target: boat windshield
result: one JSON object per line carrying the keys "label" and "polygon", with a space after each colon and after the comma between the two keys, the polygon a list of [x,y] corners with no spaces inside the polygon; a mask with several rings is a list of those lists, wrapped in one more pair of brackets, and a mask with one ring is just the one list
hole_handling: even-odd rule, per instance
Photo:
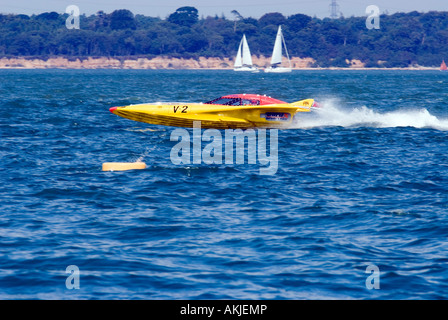
{"label": "boat windshield", "polygon": [[247,106],[260,105],[260,101],[258,100],[252,99],[232,98],[223,98],[222,97],[215,99],[204,103],[206,104],[221,105],[236,106]]}

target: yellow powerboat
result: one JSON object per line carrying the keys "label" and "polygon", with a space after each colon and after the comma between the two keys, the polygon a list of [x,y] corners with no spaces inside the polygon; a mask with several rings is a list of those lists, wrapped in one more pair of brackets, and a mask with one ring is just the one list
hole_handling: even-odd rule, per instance
{"label": "yellow powerboat", "polygon": [[268,128],[287,128],[292,122],[295,115],[300,112],[309,112],[314,108],[320,106],[312,99],[307,99],[289,103],[263,95],[251,94],[234,94],[223,96],[218,98],[204,103],[142,104],[110,108],[111,112],[119,116],[136,121],[152,124],[160,125],[192,128],[195,121],[201,121],[201,128],[229,129]]}

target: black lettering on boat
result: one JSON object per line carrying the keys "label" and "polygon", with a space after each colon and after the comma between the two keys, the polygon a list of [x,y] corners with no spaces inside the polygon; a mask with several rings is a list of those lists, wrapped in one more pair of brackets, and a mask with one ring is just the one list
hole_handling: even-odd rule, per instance
{"label": "black lettering on boat", "polygon": [[182,113],[187,113],[188,106],[183,106],[183,108],[181,112]]}
{"label": "black lettering on boat", "polygon": [[180,106],[173,106],[174,110],[174,113],[176,113]]}

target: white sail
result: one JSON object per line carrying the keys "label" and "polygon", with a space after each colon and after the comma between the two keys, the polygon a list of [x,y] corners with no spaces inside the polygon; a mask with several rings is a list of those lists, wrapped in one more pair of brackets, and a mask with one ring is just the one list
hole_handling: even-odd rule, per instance
{"label": "white sail", "polygon": [[242,62],[241,51],[243,41],[241,41],[238,49],[237,55],[235,60],[234,67],[240,67],[242,66]]}
{"label": "white sail", "polygon": [[[279,26],[274,46],[273,53],[271,59],[271,66],[265,69],[264,71],[267,72],[282,73],[286,72],[290,72],[292,71],[290,58],[287,50],[286,45],[282,32],[281,26]],[[283,67],[281,66],[283,53],[282,52],[282,44],[285,48],[285,51],[289,66],[287,67]]]}
{"label": "white sail", "polygon": [[237,55],[235,59],[234,67],[234,71],[242,71],[259,72],[259,69],[253,65],[249,47],[246,38],[244,34],[243,37],[241,41],[239,46]]}
{"label": "white sail", "polygon": [[271,61],[271,65],[278,64],[282,62],[282,35],[281,26],[279,26],[275,42],[272,56]]}
{"label": "white sail", "polygon": [[250,51],[245,35],[243,35],[243,41],[242,60],[243,65],[253,66],[252,65],[252,60]]}

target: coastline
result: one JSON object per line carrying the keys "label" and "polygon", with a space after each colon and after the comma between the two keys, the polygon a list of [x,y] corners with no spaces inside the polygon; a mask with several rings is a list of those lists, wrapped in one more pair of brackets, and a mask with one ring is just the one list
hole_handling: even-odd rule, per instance
{"label": "coastline", "polygon": [[[229,58],[205,57],[199,57],[198,59],[188,58],[190,59],[158,56],[153,58],[145,58],[125,59],[105,57],[92,57],[71,59],[63,57],[55,57],[46,59],[42,59],[27,57],[0,58],[0,69],[124,69],[143,70],[147,69],[190,70],[233,70],[233,59]],[[311,67],[316,61],[311,58],[307,58],[291,57],[291,65],[293,70],[440,70],[436,67],[413,66],[401,68],[367,68],[360,60],[345,60],[351,67]],[[270,57],[258,56],[260,57],[253,56],[253,63],[261,68],[269,66]]]}

